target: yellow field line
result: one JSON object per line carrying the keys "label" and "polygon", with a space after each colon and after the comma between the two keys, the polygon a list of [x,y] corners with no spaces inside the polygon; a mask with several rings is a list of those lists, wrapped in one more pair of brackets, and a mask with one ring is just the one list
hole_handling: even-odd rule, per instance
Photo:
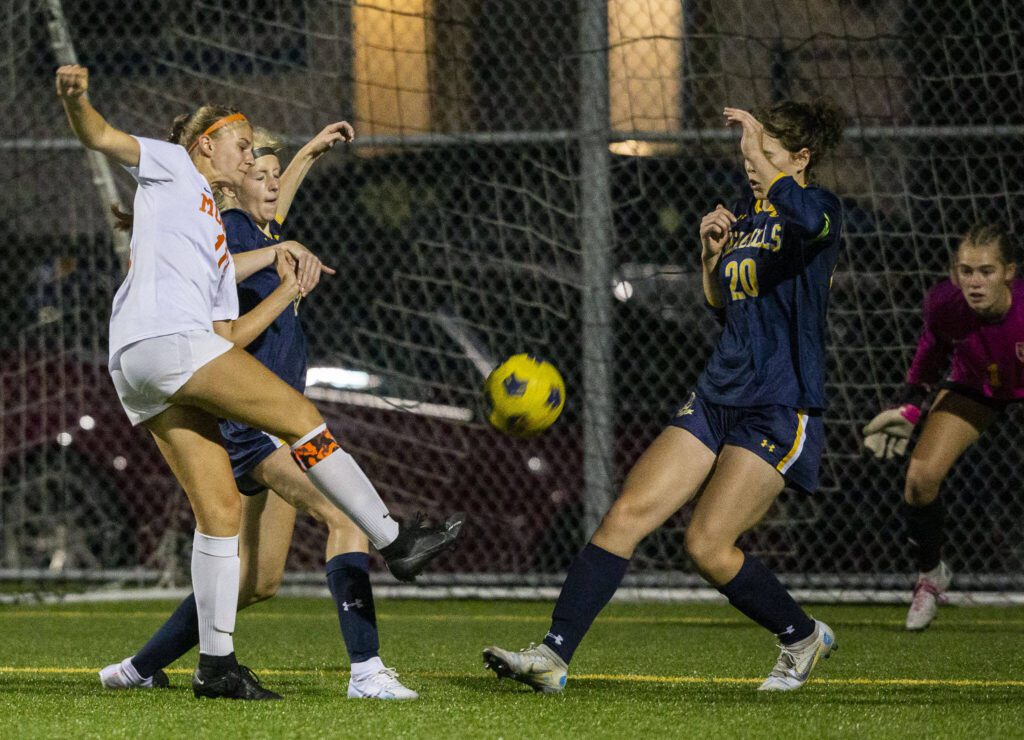
{"label": "yellow field line", "polygon": [[[815,678],[812,683],[816,685],[847,686],[933,687],[984,688],[1024,688],[1024,680],[879,678]],[[580,674],[571,676],[571,681],[624,682],[676,685],[756,685],[762,682],[763,678],[686,676],[668,676],[633,674]],[[98,674],[98,668],[64,667],[24,667],[0,666],[0,674],[50,675],[57,674]],[[342,671],[329,671],[314,669],[261,669],[257,673],[268,676],[308,676],[347,675]],[[484,673],[430,672],[409,672],[404,675],[441,679],[471,679],[485,677]],[[191,675],[192,670],[184,668],[171,668],[166,673],[178,675]]]}
{"label": "yellow field line", "polygon": [[[390,614],[386,613],[377,613],[377,619],[387,621],[477,622],[535,623],[544,624],[550,622],[550,615],[476,615],[454,614]],[[169,617],[170,611],[117,611],[47,610],[46,609],[0,611],[0,621],[9,618],[49,618],[54,617],[70,619],[89,618],[149,618],[156,619]],[[601,616],[598,622],[614,624],[720,626],[752,624],[748,620],[739,617],[733,618],[698,617],[694,616],[609,616]],[[245,610],[240,618],[245,619],[287,620],[310,619],[336,620],[336,614],[326,603],[322,613],[271,613],[258,610]],[[943,621],[937,625],[938,629],[977,626],[992,626],[1015,627],[1024,626],[1024,619],[960,619]],[[883,619],[844,619],[829,620],[834,626],[875,627],[904,626],[903,618]]]}

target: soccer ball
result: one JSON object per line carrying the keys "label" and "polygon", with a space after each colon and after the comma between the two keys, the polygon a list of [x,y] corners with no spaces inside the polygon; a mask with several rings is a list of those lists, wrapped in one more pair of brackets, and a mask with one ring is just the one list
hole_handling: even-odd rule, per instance
{"label": "soccer ball", "polygon": [[507,359],[491,372],[485,383],[485,395],[490,407],[488,420],[493,427],[506,434],[517,437],[529,437],[541,433],[554,423],[562,411],[565,401],[565,385],[562,376],[552,364],[529,354],[516,354]]}

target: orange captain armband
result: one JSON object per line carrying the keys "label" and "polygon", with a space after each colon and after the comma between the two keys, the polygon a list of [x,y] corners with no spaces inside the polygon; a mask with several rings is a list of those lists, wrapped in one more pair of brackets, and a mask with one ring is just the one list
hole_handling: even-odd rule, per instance
{"label": "orange captain armband", "polygon": [[329,430],[325,429],[308,441],[293,449],[291,453],[299,467],[305,472],[330,455],[341,448]]}

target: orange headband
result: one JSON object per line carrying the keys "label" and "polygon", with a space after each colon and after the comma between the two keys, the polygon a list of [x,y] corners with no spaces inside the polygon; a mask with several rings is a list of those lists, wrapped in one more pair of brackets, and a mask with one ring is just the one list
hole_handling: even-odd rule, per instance
{"label": "orange headband", "polygon": [[198,145],[199,139],[203,136],[208,136],[225,125],[236,122],[247,122],[246,117],[241,113],[234,113],[219,119],[212,124],[196,138],[192,144],[188,149],[189,154]]}

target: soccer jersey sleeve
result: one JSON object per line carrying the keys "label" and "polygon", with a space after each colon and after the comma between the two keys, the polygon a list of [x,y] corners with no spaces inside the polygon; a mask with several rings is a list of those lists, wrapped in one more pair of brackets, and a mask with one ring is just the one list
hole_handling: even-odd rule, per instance
{"label": "soccer jersey sleeve", "polygon": [[815,187],[802,187],[790,176],[780,174],[770,186],[767,194],[769,202],[776,208],[780,216],[787,221],[798,226],[804,233],[814,241],[825,240],[829,235],[838,231],[842,217],[841,203],[837,197],[825,190]]}
{"label": "soccer jersey sleeve", "polygon": [[183,168],[193,166],[186,150],[179,145],[157,140],[140,137],[135,137],[140,147],[140,157],[138,166],[124,168],[141,184],[153,182],[164,182],[173,180],[182,172]]}
{"label": "soccer jersey sleeve", "polygon": [[919,338],[915,354],[906,376],[907,386],[932,386],[939,382],[953,348],[953,343],[944,330],[946,322],[945,316],[947,305],[945,284],[941,284],[931,290],[925,299],[923,306],[924,327]]}
{"label": "soccer jersey sleeve", "polygon": [[239,317],[239,305],[238,292],[235,280],[235,272],[233,262],[229,262],[228,268],[224,270],[213,304],[211,317],[211,321],[233,321]]}

